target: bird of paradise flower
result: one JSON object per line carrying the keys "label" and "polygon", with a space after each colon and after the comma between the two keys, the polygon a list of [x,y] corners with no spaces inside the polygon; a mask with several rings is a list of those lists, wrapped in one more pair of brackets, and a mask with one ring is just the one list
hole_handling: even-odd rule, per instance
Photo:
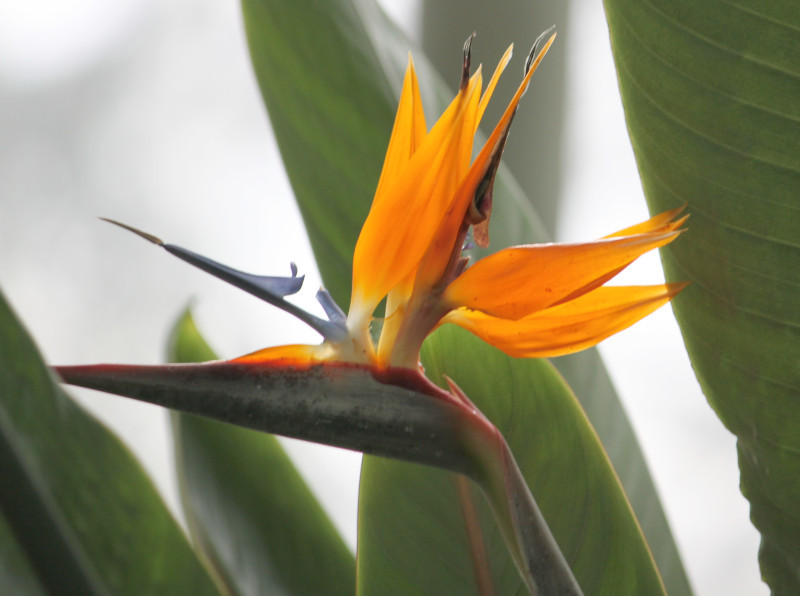
{"label": "bird of paradise flower", "polygon": [[[422,342],[436,327],[448,323],[461,326],[513,357],[553,357],[585,349],[624,329],[671,300],[686,284],[616,287],[605,284],[641,255],[676,240],[685,219],[678,208],[591,242],[568,244],[534,244],[503,249],[470,265],[463,249],[468,240],[487,247],[494,180],[514,115],[536,69],[556,37],[549,30],[537,39],[526,61],[523,80],[477,157],[472,161],[473,139],[500,75],[512,57],[508,48],[482,94],[482,69],[470,73],[470,37],[465,44],[461,83],[455,99],[428,131],[413,63],[410,56],[395,122],[372,206],[355,247],[350,308],[346,315],[324,289],[316,295],[328,318],[316,317],[285,300],[303,285],[293,264],[291,277],[268,277],[244,273],[120,223],[109,220],[161,246],[174,255],[300,318],[323,336],[323,344],[270,347],[229,361],[195,365],[141,366],[104,365],[56,367],[65,382],[111,392],[276,433],[442,467],[471,476],[485,491],[525,583],[531,591],[551,587],[567,594],[580,592],[499,432],[452,381],[447,392],[427,381],[418,361]],[[327,416],[327,427],[308,426],[307,402],[277,405],[273,398],[317,382],[326,402],[315,411]],[[376,342],[372,332],[376,309],[385,298],[385,314]],[[353,420],[352,411],[371,400],[385,404]],[[337,399],[343,395],[348,405],[343,409]]]}

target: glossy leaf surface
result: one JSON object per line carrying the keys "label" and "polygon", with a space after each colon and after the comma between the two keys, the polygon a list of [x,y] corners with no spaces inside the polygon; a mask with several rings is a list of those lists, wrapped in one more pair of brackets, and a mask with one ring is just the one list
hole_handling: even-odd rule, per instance
{"label": "glossy leaf surface", "polygon": [[[172,412],[176,460],[182,501],[193,538],[231,592],[244,595],[276,594],[353,594],[355,587],[355,560],[325,513],[274,436],[196,416]],[[178,321],[170,338],[168,356],[172,362],[191,362],[214,360],[216,356],[201,336],[188,310]]]}
{"label": "glossy leaf surface", "polygon": [[0,296],[0,471],[0,508],[7,524],[43,589],[54,594],[217,594],[212,581],[137,461],[119,440],[64,393],[4,299]]}
{"label": "glossy leaf surface", "polygon": [[689,354],[708,401],[728,428],[737,435],[742,492],[751,502],[751,519],[762,534],[760,557],[762,575],[776,594],[800,592],[800,291],[800,8],[793,3],[771,1],[742,3],[606,0],[606,6],[614,55],[629,129],[650,209],[653,213],[685,203],[692,219],[685,240],[661,252],[668,279],[694,282],[673,304]]}
{"label": "glossy leaf surface", "polygon": [[[255,70],[325,284],[340,303],[348,304],[352,255],[357,235],[368,211],[388,140],[408,52],[412,48],[428,119],[436,117],[452,95],[418,49],[414,49],[371,0],[332,0],[328,2],[243,0],[245,23]],[[582,403],[632,501],[670,593],[691,593],[688,582],[637,440],[596,350],[590,350],[555,362]],[[518,185],[502,166],[496,181],[491,233],[493,250],[516,244],[548,240],[548,236]],[[520,110],[537,109],[537,94],[542,93],[535,78]],[[457,84],[459,73],[459,48],[455,48],[451,82]],[[536,24],[531,25],[531,42],[539,32]],[[514,63],[505,77],[513,77]]]}

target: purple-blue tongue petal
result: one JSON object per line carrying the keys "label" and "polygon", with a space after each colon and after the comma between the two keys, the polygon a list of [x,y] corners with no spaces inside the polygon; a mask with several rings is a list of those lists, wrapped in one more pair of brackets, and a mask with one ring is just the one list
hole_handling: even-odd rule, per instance
{"label": "purple-blue tongue petal", "polygon": [[[291,263],[292,276],[286,277],[255,275],[237,270],[184,248],[163,242],[160,238],[111,219],[100,218],[129,231],[163,248],[168,252],[182,260],[256,297],[293,315],[304,322],[330,341],[340,341],[347,337],[347,332],[343,317],[338,316],[341,311],[329,296],[323,305],[331,320],[325,320],[310,313],[283,299],[287,296],[297,293],[302,287],[304,276],[297,276],[297,266]],[[335,312],[337,316],[330,316]]]}
{"label": "purple-blue tongue petal", "polygon": [[305,276],[297,276],[297,267],[292,262],[292,277],[286,277],[255,275],[237,270],[181,247],[163,242],[161,246],[168,252],[188,263],[267,302],[276,306],[282,307],[282,298],[296,293],[301,289]]}

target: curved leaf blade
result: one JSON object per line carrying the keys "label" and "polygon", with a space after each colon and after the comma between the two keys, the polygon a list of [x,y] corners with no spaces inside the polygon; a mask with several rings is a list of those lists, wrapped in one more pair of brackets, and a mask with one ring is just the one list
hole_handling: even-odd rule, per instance
{"label": "curved leaf blade", "polygon": [[[355,589],[355,559],[275,437],[267,434],[200,417],[172,411],[176,464],[182,501],[193,539],[215,569],[220,579],[233,593],[245,595],[276,594],[352,594]],[[168,358],[176,362],[196,362],[216,359],[215,355],[198,331],[188,310],[176,322],[169,341]]]}
{"label": "curved leaf blade", "polygon": [[[423,348],[423,361],[428,375],[442,383],[445,375],[453,379],[503,433],[548,523],[585,594],[664,593],[661,580],[635,518],[599,442],[575,398],[546,360],[514,360],[460,329],[445,325],[430,337]],[[448,585],[450,593],[479,594],[480,577],[488,578],[492,594],[526,594],[481,494],[472,488],[465,492],[454,475],[366,456],[363,467],[359,527],[359,588],[360,594],[381,594],[387,585],[390,593],[435,593]],[[472,537],[468,531],[470,518],[474,519]]]}
{"label": "curved leaf blade", "polygon": [[137,461],[115,436],[77,405],[57,386],[29,337],[0,294],[0,418],[0,509],[42,586],[48,593],[97,594],[217,594],[213,584]]}
{"label": "curved leaf blade", "polygon": [[606,0],[606,8],[626,117],[649,207],[654,212],[687,202],[692,218],[686,239],[661,252],[668,280],[692,280],[692,284],[673,305],[692,363],[707,399],[728,429],[737,435],[742,492],[751,502],[751,519],[762,534],[760,557],[762,575],[776,594],[800,591],[800,376],[800,314],[798,292],[800,281],[800,162],[798,158],[800,131],[800,10],[783,2],[737,3]]}
{"label": "curved leaf blade", "polygon": [[[265,0],[243,0],[245,23],[254,67],[292,185],[295,191],[325,284],[341,305],[349,302],[352,250],[369,208],[391,128],[410,43],[371,0],[332,0],[321,3],[298,0],[290,4]],[[639,444],[596,349],[554,361],[575,391],[601,439],[630,498],[670,593],[689,594],[691,589]],[[550,240],[548,234],[519,186],[502,165],[496,179],[492,226],[492,251],[516,244]],[[452,95],[419,50],[413,50],[428,118],[437,115]],[[385,101],[379,112],[376,107],[364,108],[364,101]],[[537,86],[535,81],[525,100],[536,101]],[[318,57],[337,57],[335,66]]]}

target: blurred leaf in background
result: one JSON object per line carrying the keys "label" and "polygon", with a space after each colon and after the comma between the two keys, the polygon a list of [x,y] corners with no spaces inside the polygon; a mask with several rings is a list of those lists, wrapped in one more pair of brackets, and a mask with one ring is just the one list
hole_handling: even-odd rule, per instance
{"label": "blurred leaf in background", "polygon": [[63,392],[4,298],[0,296],[0,417],[0,504],[3,551],[11,556],[3,560],[0,593],[16,594],[18,589],[41,589],[52,594],[217,594],[211,580],[140,465],[118,439]]}
{"label": "blurred leaf in background", "polygon": [[[171,412],[177,472],[184,511],[194,542],[231,593],[256,596],[263,594],[353,594],[355,590],[355,560],[275,437],[267,434],[179,412]],[[215,355],[198,331],[188,309],[176,323],[169,341],[168,360],[176,362],[198,362],[217,359]]]}

